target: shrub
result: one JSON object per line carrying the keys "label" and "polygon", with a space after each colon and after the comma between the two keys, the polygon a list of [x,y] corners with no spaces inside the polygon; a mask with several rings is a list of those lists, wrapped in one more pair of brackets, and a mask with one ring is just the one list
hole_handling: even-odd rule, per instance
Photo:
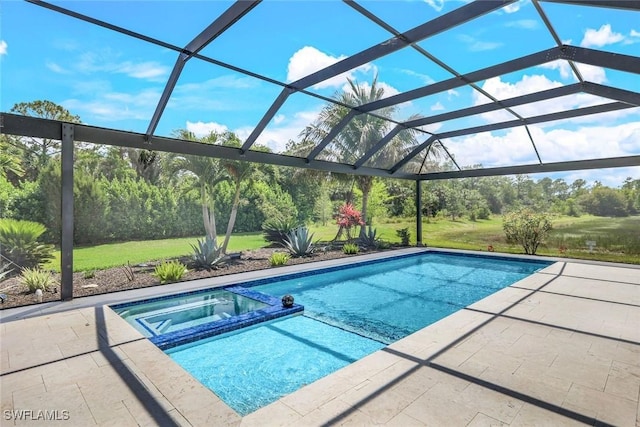
{"label": "shrub", "polygon": [[45,292],[51,284],[52,286],[55,282],[51,273],[37,268],[25,268],[22,273],[19,279],[20,283],[27,286],[30,292],[35,292],[38,288]]}
{"label": "shrub", "polygon": [[409,246],[410,240],[410,232],[408,228],[404,228],[396,231],[396,235],[401,238],[401,245],[404,246]]}
{"label": "shrub", "polygon": [[197,240],[197,245],[191,244],[191,246],[194,252],[193,259],[194,268],[199,270],[203,269],[210,270],[223,262],[225,258],[222,253],[222,248],[219,247],[216,240],[212,239],[207,236],[205,239]]}
{"label": "shrub", "polygon": [[83,278],[86,279],[91,279],[95,277],[95,270],[86,270],[84,271],[83,272]]}
{"label": "shrub", "polygon": [[269,260],[270,264],[272,267],[285,265],[291,257],[288,254],[279,252],[275,252],[270,256]]}
{"label": "shrub", "polygon": [[336,215],[336,219],[337,223],[340,227],[346,231],[348,241],[351,241],[352,239],[351,231],[352,227],[365,224],[362,218],[361,212],[354,208],[353,204],[347,203],[339,208],[338,214]]}
{"label": "shrub", "polygon": [[0,243],[2,251],[1,254],[15,264],[22,268],[32,268],[44,263],[52,257],[53,245],[39,243],[38,238],[47,230],[43,225],[35,222],[10,219],[2,219],[0,222]]}
{"label": "shrub", "polygon": [[527,209],[523,209],[507,214],[503,219],[503,229],[506,236],[507,242],[520,244],[524,249],[526,254],[532,255],[536,253],[537,249],[552,228],[552,225],[546,213],[537,213]]}
{"label": "shrub", "polygon": [[298,221],[294,219],[273,218],[265,221],[262,227],[265,240],[271,244],[284,245],[288,234],[293,230],[300,227]]}
{"label": "shrub", "polygon": [[372,249],[378,248],[380,244],[380,240],[377,236],[377,230],[372,228],[368,225],[366,233],[363,229],[358,239],[358,244],[365,248],[374,248]]}
{"label": "shrub", "polygon": [[288,249],[292,256],[299,257],[308,256],[312,254],[315,248],[312,242],[313,234],[309,235],[309,231],[307,227],[299,227],[292,230],[286,236],[283,246]]}
{"label": "shrub", "polygon": [[161,284],[179,281],[186,272],[188,271],[185,265],[175,259],[174,261],[169,262],[163,261],[157,266],[152,274],[155,277],[159,279]]}
{"label": "shrub", "polygon": [[346,254],[357,254],[359,251],[359,246],[356,244],[352,244],[348,243],[343,246],[343,253]]}

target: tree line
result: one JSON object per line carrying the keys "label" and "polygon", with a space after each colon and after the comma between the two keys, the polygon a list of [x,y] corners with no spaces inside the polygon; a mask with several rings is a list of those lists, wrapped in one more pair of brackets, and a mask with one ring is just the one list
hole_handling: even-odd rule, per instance
{"label": "tree line", "polygon": [[[267,220],[276,218],[300,224],[333,223],[340,207],[348,203],[358,206],[367,225],[386,218],[415,218],[415,183],[403,180],[345,175],[251,163],[76,142],[74,150],[74,243],[89,244],[129,240],[143,240],[204,235],[219,240],[225,249],[231,233],[259,231]],[[568,183],[561,179],[533,179],[525,175],[512,177],[490,177],[424,182],[422,186],[422,213],[428,218],[443,217],[455,220],[462,218],[481,220],[522,207],[568,215],[626,216],[640,214],[640,179],[628,178],[620,188],[610,188],[597,182],[591,186],[581,179]],[[47,227],[46,241],[59,243],[60,217],[60,141],[4,135],[0,136],[0,217],[37,221]],[[390,130],[388,121],[364,114],[356,116],[318,158],[350,163],[359,158]],[[286,154],[306,156],[349,111],[340,104],[328,104],[315,121],[302,132],[298,141],[289,141]],[[48,101],[36,101],[14,105],[13,113],[80,123],[80,118],[58,105]],[[401,131],[382,151],[371,159],[372,164],[389,165],[398,161],[405,148],[415,143],[416,134]],[[360,105],[383,97],[383,90],[374,82],[362,87],[351,81],[351,89],[338,95],[344,105]],[[184,129],[174,131],[174,137],[204,143],[239,147],[241,142],[233,132],[211,133],[201,138]],[[439,147],[434,146],[424,155],[404,167],[417,172],[426,164],[444,169],[452,166],[442,161]],[[379,114],[390,117],[395,111],[390,110]],[[256,150],[270,151],[267,147],[254,146]]]}

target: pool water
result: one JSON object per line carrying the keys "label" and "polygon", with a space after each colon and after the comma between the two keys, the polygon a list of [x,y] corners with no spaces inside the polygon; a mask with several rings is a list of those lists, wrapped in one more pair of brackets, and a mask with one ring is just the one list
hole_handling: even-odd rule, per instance
{"label": "pool water", "polygon": [[226,403],[242,416],[252,412],[369,354],[385,346],[381,343],[355,335],[304,316],[299,315],[281,320],[267,323],[235,334],[203,340],[196,345],[187,345],[167,350],[171,358],[186,369],[203,384],[212,390]]}
{"label": "pool water", "polygon": [[525,261],[431,253],[421,256],[416,256],[289,280],[253,287],[257,291],[275,296],[289,294],[294,295],[296,303],[304,305],[304,315],[388,344],[396,341],[527,276],[550,264]]}
{"label": "pool water", "polygon": [[116,312],[145,336],[151,337],[191,328],[196,326],[227,319],[264,308],[268,304],[222,289],[218,289],[203,293],[180,295],[169,298],[132,305],[126,304],[117,305],[112,307]]}
{"label": "pool water", "polygon": [[241,415],[245,415],[337,370],[344,366],[418,330],[519,280],[551,264],[547,262],[520,261],[513,259],[433,253],[427,253],[416,256],[406,256],[383,261],[258,285],[250,289],[278,297],[287,294],[294,295],[297,304],[304,305],[304,315],[292,317],[166,350],[172,358]]}

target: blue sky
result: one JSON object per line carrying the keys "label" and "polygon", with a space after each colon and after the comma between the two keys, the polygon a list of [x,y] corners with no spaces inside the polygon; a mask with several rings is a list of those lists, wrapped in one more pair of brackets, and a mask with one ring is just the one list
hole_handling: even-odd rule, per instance
{"label": "blue sky", "polygon": [[[3,0],[0,11],[1,111],[7,111],[17,102],[47,99],[63,105],[90,125],[145,132],[176,57],[177,53],[23,2]],[[202,54],[284,82],[293,81],[389,38],[390,34],[340,1],[264,1],[203,50]],[[200,135],[212,130],[232,130],[245,139],[280,92],[280,87],[194,58],[187,63],[155,133],[170,136],[175,129],[187,128]],[[420,42],[420,46],[458,72],[465,73],[556,46],[530,1],[524,0]],[[543,162],[640,155],[640,107],[578,119],[529,127]],[[53,2],[58,5],[183,47],[232,3],[224,1],[87,1]],[[640,57],[640,12],[540,2],[563,43]],[[310,88],[312,92],[331,97],[344,88],[347,76],[366,85],[376,74],[387,96],[451,78],[451,74],[412,49],[404,49]],[[485,167],[538,162],[524,128],[515,129],[467,136],[443,141],[461,166],[481,163]],[[567,62],[557,61],[477,83],[498,100],[573,83],[577,81]],[[301,93],[291,95],[258,140],[278,152],[306,126],[310,124],[325,103]],[[405,31],[465,4],[461,1],[428,0],[398,1],[363,1],[359,3],[398,30]],[[461,88],[405,103],[396,110],[394,119],[403,120],[414,114],[426,116],[489,102],[487,98],[470,88]],[[581,94],[514,109],[524,117],[611,102],[595,96]],[[578,65],[585,80],[640,92],[639,76],[599,67]],[[640,179],[640,167],[552,175],[570,180],[581,178],[617,187],[628,176]],[[426,126],[425,130],[439,132],[513,119],[507,112],[498,112]]]}

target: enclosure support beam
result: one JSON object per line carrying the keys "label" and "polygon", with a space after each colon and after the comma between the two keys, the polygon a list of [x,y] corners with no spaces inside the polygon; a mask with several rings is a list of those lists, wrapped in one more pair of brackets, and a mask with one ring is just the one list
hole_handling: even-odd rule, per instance
{"label": "enclosure support beam", "polygon": [[422,237],[422,216],[421,212],[422,212],[421,208],[422,204],[421,189],[421,185],[422,181],[416,179],[416,198],[415,196],[416,204],[416,232],[417,246],[423,246]]}
{"label": "enclosure support beam", "polygon": [[74,196],[73,191],[74,187],[73,170],[74,130],[74,125],[69,123],[62,123],[61,164],[61,300],[66,301],[73,299],[73,245],[74,223]]}

